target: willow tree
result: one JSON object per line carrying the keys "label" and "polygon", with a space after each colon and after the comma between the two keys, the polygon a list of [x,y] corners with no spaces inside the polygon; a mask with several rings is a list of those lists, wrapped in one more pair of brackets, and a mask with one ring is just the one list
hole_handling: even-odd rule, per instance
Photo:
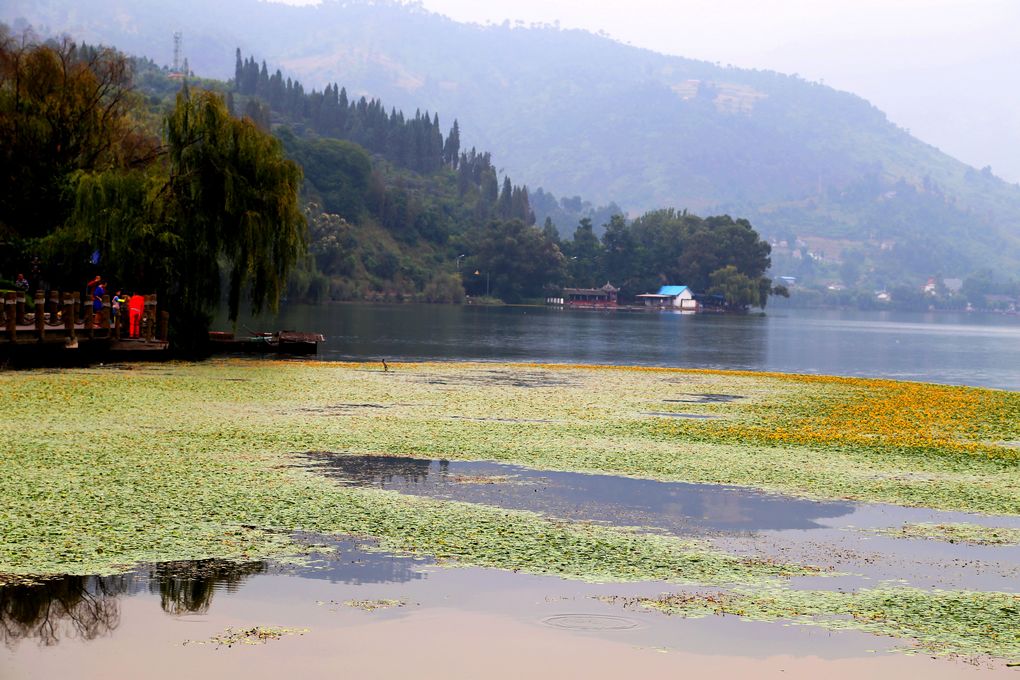
{"label": "willow tree", "polygon": [[197,322],[214,310],[220,298],[221,272],[228,285],[227,296],[229,319],[237,319],[242,297],[247,295],[255,314],[267,306],[275,310],[289,271],[306,249],[306,225],[297,201],[303,174],[299,166],[284,157],[280,143],[249,120],[231,117],[221,96],[210,92],[199,92],[192,97],[185,88],[177,97],[176,106],[165,122],[168,181],[164,192],[160,194],[163,220],[177,242],[169,288],[174,306]]}
{"label": "willow tree", "polygon": [[74,180],[76,198],[73,214],[66,227],[51,234],[50,241],[57,250],[85,242],[106,255],[105,274],[134,288],[157,291],[171,312],[175,342],[184,347],[200,344],[221,299],[221,283],[227,283],[228,318],[236,322],[243,299],[249,299],[253,313],[276,307],[291,268],[306,251],[306,223],[297,203],[302,174],[300,167],[285,158],[280,143],[248,120],[231,117],[221,96],[210,92],[189,93],[186,88],[177,96],[175,108],[165,119],[163,152],[157,161],[141,170],[119,168],[103,172],[79,173]]}

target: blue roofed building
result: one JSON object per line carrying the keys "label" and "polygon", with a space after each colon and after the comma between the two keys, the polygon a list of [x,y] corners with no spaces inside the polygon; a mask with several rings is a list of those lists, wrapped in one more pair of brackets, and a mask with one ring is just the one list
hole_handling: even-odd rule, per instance
{"label": "blue roofed building", "polygon": [[694,299],[692,291],[687,286],[679,285],[665,285],[660,287],[657,293],[648,293],[636,295],[636,299],[647,307],[653,308],[674,309],[697,311],[698,304]]}

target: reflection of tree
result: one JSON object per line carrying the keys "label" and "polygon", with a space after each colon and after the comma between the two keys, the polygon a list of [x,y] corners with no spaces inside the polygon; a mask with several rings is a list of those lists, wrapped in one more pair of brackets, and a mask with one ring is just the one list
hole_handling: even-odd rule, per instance
{"label": "reflection of tree", "polygon": [[12,585],[0,587],[0,635],[8,646],[27,638],[37,638],[45,645],[57,644],[62,636],[78,637],[84,640],[91,640],[107,633],[119,625],[120,613],[116,598],[130,583],[130,577],[103,578],[99,577],[65,576],[31,585]]}
{"label": "reflection of tree", "polygon": [[265,571],[265,563],[259,562],[241,564],[218,560],[161,563],[152,567],[147,575],[131,574],[108,577],[87,576],[64,576],[35,583],[0,586],[0,637],[8,647],[22,639],[38,638],[42,644],[52,645],[67,637],[92,640],[116,629],[120,623],[120,611],[117,596],[145,591],[147,581],[149,592],[159,594],[163,610],[171,614],[208,611],[215,588],[224,587],[231,592],[249,576]]}
{"label": "reflection of tree", "polygon": [[392,482],[395,477],[399,477],[411,483],[422,483],[426,481],[432,464],[431,460],[391,456],[332,454],[310,454],[311,458],[317,462],[326,475],[361,484],[387,484]]}
{"label": "reflection of tree", "polygon": [[428,563],[405,557],[372,551],[354,541],[341,540],[336,543],[337,549],[334,553],[323,555],[324,563],[313,568],[303,571],[302,575],[309,578],[322,578],[334,583],[356,584],[401,583],[428,578],[427,574],[419,569]]}
{"label": "reflection of tree", "polygon": [[208,611],[214,591],[218,586],[224,586],[228,591],[232,591],[249,576],[266,571],[264,562],[256,562],[241,564],[220,560],[169,562],[155,565],[150,571],[150,591],[160,595],[162,609],[170,614],[201,613]]}

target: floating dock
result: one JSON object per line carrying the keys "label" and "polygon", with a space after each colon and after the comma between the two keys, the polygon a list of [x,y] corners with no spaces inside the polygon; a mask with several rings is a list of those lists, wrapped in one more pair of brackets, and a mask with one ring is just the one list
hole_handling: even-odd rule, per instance
{"label": "floating dock", "polygon": [[318,344],[325,341],[325,337],[319,333],[310,333],[286,330],[272,332],[254,333],[250,335],[237,337],[233,332],[213,331],[209,333],[210,346],[216,353],[271,353],[297,355],[309,355],[317,353]]}

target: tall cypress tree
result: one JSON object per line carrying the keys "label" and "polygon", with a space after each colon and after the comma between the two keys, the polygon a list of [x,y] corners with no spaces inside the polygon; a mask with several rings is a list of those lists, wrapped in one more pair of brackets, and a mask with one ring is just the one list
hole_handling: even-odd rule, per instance
{"label": "tall cypress tree", "polygon": [[452,127],[446,139],[443,154],[444,163],[456,170],[457,169],[460,156],[460,137],[458,121],[455,119]]}
{"label": "tall cypress tree", "polygon": [[505,176],[502,189],[498,199],[497,211],[500,216],[507,219],[512,218],[513,206],[513,188],[509,176]]}
{"label": "tall cypress tree", "polygon": [[234,89],[239,91],[242,83],[244,68],[240,49],[239,46],[236,50],[235,74],[234,83]]}

